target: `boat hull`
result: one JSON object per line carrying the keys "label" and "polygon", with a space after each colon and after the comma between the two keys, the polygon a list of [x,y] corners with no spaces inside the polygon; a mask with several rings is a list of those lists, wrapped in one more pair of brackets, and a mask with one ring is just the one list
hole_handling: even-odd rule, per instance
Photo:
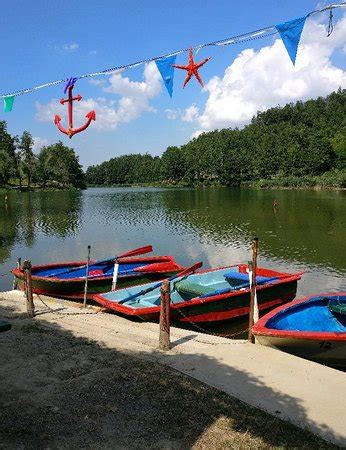
{"label": "boat hull", "polygon": [[257,343],[281,350],[299,357],[337,368],[346,368],[346,338],[345,325],[345,319],[332,313],[329,308],[330,302],[345,297],[346,293],[338,293],[334,294],[323,294],[296,300],[286,305],[278,307],[260,319],[252,328]]}
{"label": "boat hull", "polygon": [[339,368],[346,368],[346,341],[333,340],[332,338],[320,339],[302,339],[290,337],[258,336],[256,336],[256,341],[263,345],[287,352],[296,356],[300,357],[332,367]]}
{"label": "boat hull", "polygon": [[[64,299],[79,300],[84,298],[85,277],[78,278],[62,279],[55,277],[50,278],[46,277],[32,275],[32,280],[33,292],[37,294],[45,295]],[[141,272],[118,276],[117,285],[118,289],[161,280],[175,274],[185,268],[175,263],[172,257],[157,257],[147,258],[124,258],[119,260],[119,264],[132,262],[143,263],[149,262],[155,264],[169,259],[172,263],[171,270],[141,273]],[[87,296],[90,300],[94,294],[110,291],[112,287],[112,276],[88,278],[88,294]],[[31,271],[44,270],[59,270],[62,266],[67,268],[86,264],[85,260],[69,263],[38,266],[33,266]],[[24,290],[24,273],[22,269],[14,269],[12,272],[16,278],[19,289]]]}

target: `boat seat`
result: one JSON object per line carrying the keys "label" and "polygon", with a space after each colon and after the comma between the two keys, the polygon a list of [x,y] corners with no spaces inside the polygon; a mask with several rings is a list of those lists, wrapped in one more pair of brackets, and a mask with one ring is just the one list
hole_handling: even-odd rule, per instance
{"label": "boat seat", "polygon": [[[243,273],[232,271],[227,273],[224,276],[225,278],[232,288],[243,287],[249,287],[249,275]],[[273,281],[277,278],[273,278],[261,276],[256,276],[256,283],[259,284],[263,284],[267,281]]]}
{"label": "boat seat", "polygon": [[208,294],[214,292],[216,287],[208,286],[196,283],[191,283],[191,282],[187,280],[182,280],[184,281],[180,281],[175,284],[175,288],[180,295],[183,295],[191,297],[191,298],[199,296],[204,294]]}
{"label": "boat seat", "polygon": [[240,286],[243,287],[249,286],[249,275],[234,271],[230,271],[224,275],[224,277],[228,283],[229,283],[232,288],[236,288]]}
{"label": "boat seat", "polygon": [[346,304],[341,304],[335,303],[333,304],[329,304],[329,309],[331,312],[346,316]]}

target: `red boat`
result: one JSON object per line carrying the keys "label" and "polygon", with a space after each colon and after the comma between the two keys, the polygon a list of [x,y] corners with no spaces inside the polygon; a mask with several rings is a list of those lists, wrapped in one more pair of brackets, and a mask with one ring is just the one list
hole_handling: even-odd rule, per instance
{"label": "red boat", "polygon": [[296,300],[286,305],[282,305],[265,315],[254,325],[252,329],[257,341],[261,344],[282,350],[304,358],[335,367],[346,368],[346,292],[316,295]]}
{"label": "red boat", "polygon": [[[219,322],[247,315],[249,311],[250,292],[248,268],[246,264],[237,265],[207,270],[183,277],[178,277],[171,285],[171,309],[172,319],[183,322],[204,323]],[[145,285],[126,288],[117,291],[94,295],[93,300],[108,308],[126,316],[137,317],[145,321],[157,321],[160,313],[160,287],[155,288],[155,283]],[[296,297],[297,283],[302,273],[291,274],[279,272],[263,268],[257,268],[257,297],[260,310],[264,310],[292,300]]]}
{"label": "red boat", "polygon": [[[84,295],[84,291],[86,271],[86,261],[77,261],[79,262],[58,263],[43,265],[32,266],[31,272],[33,289],[34,293],[68,299],[82,299]],[[185,268],[176,263],[172,256],[159,256],[137,257],[129,256],[141,253],[146,253],[152,251],[152,246],[142,247],[142,248],[130,251],[121,255],[116,258],[119,268],[117,282],[117,287],[120,288],[161,280],[184,269]],[[89,298],[96,293],[109,291],[112,286],[112,282],[115,258],[111,258],[106,260],[91,262],[88,271],[88,296]],[[24,289],[24,272],[23,268],[11,270],[17,279],[19,288]]]}

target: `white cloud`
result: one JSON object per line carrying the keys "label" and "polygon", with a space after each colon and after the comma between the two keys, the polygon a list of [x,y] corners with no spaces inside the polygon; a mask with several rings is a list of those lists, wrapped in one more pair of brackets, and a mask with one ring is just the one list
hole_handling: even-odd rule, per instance
{"label": "white cloud", "polygon": [[324,25],[311,20],[307,20],[302,36],[295,67],[292,64],[281,39],[276,39],[272,46],[267,46],[257,51],[250,49],[243,50],[226,70],[222,78],[215,76],[206,85],[204,89],[208,94],[208,98],[204,110],[197,118],[199,129],[193,134],[196,136],[204,131],[227,126],[242,126],[250,121],[257,111],[263,111],[271,107],[328,94],[346,84],[346,72],[334,65],[330,59],[336,49],[342,50],[346,39],[346,16],[335,25],[333,35],[326,37],[326,29]]}
{"label": "white cloud", "polygon": [[165,110],[166,116],[168,120],[175,120],[179,118],[181,114],[181,112],[180,110],[166,109]]}
{"label": "white cloud", "polygon": [[189,122],[193,122],[198,116],[199,109],[198,108],[196,105],[191,105],[191,106],[185,109],[183,114],[181,118],[182,121]]}
{"label": "white cloud", "polygon": [[[84,123],[86,114],[91,110],[95,110],[96,114],[96,120],[92,127],[99,130],[115,130],[120,123],[127,123],[137,119],[144,111],[155,112],[155,110],[150,104],[150,100],[159,95],[162,89],[160,73],[157,70],[155,63],[148,63],[144,69],[144,80],[140,82],[132,81],[118,72],[110,76],[108,86],[104,87],[104,83],[92,83],[98,86],[105,92],[120,96],[120,100],[107,99],[103,97],[93,98],[74,103],[74,107],[75,127],[79,126]],[[66,126],[66,105],[62,106],[56,99],[52,99],[48,104],[44,104],[36,103],[36,118],[38,121],[45,122],[53,121],[56,114],[60,115],[63,119],[64,126]]]}
{"label": "white cloud", "polygon": [[33,138],[34,142],[33,149],[34,152],[38,152],[43,146],[47,146],[49,143],[48,139],[34,136]]}
{"label": "white cloud", "polygon": [[183,121],[187,122],[191,122],[195,121],[198,117],[199,108],[195,105],[191,105],[191,106],[185,109],[186,110],[176,109],[178,110],[171,109],[167,109],[165,110],[166,116],[168,120],[175,120],[180,119]]}
{"label": "white cloud", "polygon": [[62,46],[62,50],[66,52],[72,52],[76,51],[79,47],[79,44],[75,43],[68,43],[70,44],[65,44]]}

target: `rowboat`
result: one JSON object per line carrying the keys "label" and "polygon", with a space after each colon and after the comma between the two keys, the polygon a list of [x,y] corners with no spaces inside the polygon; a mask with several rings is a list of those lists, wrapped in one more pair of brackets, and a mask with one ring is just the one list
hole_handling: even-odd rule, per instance
{"label": "rowboat", "polygon": [[[248,267],[245,263],[237,265],[207,270],[195,273],[188,276],[180,277],[170,284],[171,294],[171,314],[172,320],[184,322],[203,323],[220,322],[249,314],[250,289]],[[154,283],[143,286],[125,288],[117,291],[94,295],[93,300],[108,308],[126,316],[137,317],[145,321],[157,321],[160,313],[160,286],[150,292],[139,295],[142,290],[147,291],[153,287]],[[257,294],[259,309],[263,310],[294,299],[296,294],[297,282],[300,278],[301,273],[297,274],[282,273],[264,268],[257,268]]]}
{"label": "rowboat", "polygon": [[253,332],[258,342],[263,345],[279,349],[298,356],[334,367],[346,367],[346,293],[333,293],[307,297],[302,299],[298,299],[286,305],[278,307],[261,318],[253,327]]}
{"label": "rowboat", "polygon": [[[84,295],[84,291],[86,271],[86,261],[75,261],[77,262],[60,263],[31,266],[33,293],[40,294],[67,299],[82,299]],[[176,263],[172,256],[153,256],[149,257],[122,257],[117,260],[119,267],[117,283],[118,288],[151,282],[163,279],[184,269],[185,268]],[[95,293],[110,291],[112,284],[114,266],[114,258],[103,262],[90,263],[88,274],[88,299]],[[24,290],[24,272],[23,268],[20,268],[11,270],[18,282],[18,288]]]}

